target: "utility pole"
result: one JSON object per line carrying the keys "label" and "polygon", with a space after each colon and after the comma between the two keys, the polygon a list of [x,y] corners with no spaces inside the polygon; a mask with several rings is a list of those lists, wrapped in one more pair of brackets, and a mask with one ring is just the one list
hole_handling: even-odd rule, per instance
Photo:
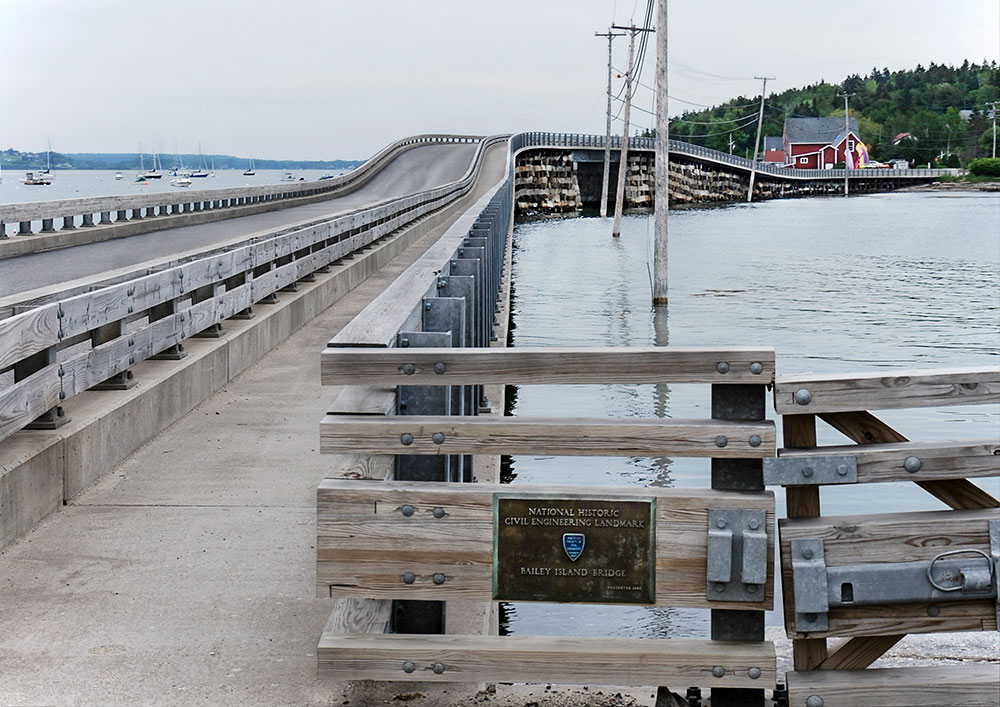
{"label": "utility pole", "polygon": [[595,36],[608,38],[607,100],[606,129],[601,200],[600,205],[600,218],[606,218],[609,183],[610,160],[611,144],[610,146],[612,119],[611,115],[612,103],[612,42],[614,37],[624,36],[624,33],[614,33],[609,30],[606,34],[595,32]]}
{"label": "utility pole", "polygon": [[844,195],[845,197],[849,195],[849,176],[850,172],[846,167],[846,163],[849,158],[848,149],[848,139],[850,135],[849,122],[848,98],[856,94],[852,93],[850,94],[844,93],[846,94],[838,94],[838,96],[843,96],[845,103],[845,136],[844,140],[845,150],[845,165],[844,188]]}
{"label": "utility pole", "polygon": [[988,105],[992,105],[993,119],[993,128],[992,151],[992,157],[996,158],[997,131],[996,124],[996,118],[997,108],[998,102],[992,102]]}
{"label": "utility pole", "polygon": [[753,160],[752,162],[747,199],[748,203],[752,201],[753,190],[755,179],[758,148],[761,134],[763,117],[764,103],[766,92],[766,82],[776,77],[759,77],[755,76],[754,78],[763,81],[760,107]]}
{"label": "utility pole", "polygon": [[620,230],[624,196],[624,191],[627,168],[627,163],[630,123],[630,113],[632,90],[632,80],[634,72],[634,50],[635,38],[638,33],[652,31],[652,29],[638,28],[634,24],[628,27],[612,25],[612,29],[627,30],[630,35],[625,95],[623,135],[620,153],[618,182],[616,186],[616,203],[612,236],[616,237],[620,236]]}
{"label": "utility pole", "polygon": [[667,0],[657,0],[657,54],[655,88],[656,138],[654,164],[654,205],[653,284],[652,305],[666,305],[668,301],[668,221],[669,199],[669,132],[667,59],[668,61]]}

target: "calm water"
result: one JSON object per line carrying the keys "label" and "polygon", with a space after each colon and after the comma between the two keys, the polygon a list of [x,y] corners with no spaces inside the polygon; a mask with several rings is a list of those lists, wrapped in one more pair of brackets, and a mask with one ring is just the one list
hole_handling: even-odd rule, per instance
{"label": "calm water", "polygon": [[[776,349],[778,375],[794,372],[862,372],[891,367],[1000,366],[1000,194],[954,192],[945,194],[915,193],[773,201],[720,208],[671,211],[669,229],[670,305],[651,309],[648,264],[651,260],[652,216],[626,216],[620,239],[610,237],[610,222],[591,217],[519,223],[514,236],[513,346],[599,345],[771,346]],[[605,386],[523,386],[517,389],[513,415],[710,418],[709,386]],[[508,606],[508,629],[513,633],[545,635],[708,636],[708,611],[637,607],[527,604]],[[710,487],[709,461],[699,458],[513,457],[513,483]],[[876,413],[913,440],[988,438],[1000,435],[1000,405]],[[823,514],[942,509],[944,505],[914,485],[898,483],[822,489]],[[850,442],[820,422],[820,445]],[[992,478],[982,485],[1000,494],[1000,482]],[[776,488],[778,515],[783,515],[784,495]],[[768,397],[768,419],[776,419]],[[772,611],[768,623],[781,623]]]}
{"label": "calm water", "polygon": [[336,175],[345,174],[345,170],[257,170],[255,177],[244,176],[241,170],[217,170],[214,177],[192,179],[192,186],[187,188],[171,186],[170,181],[174,176],[165,170],[162,179],[139,183],[134,181],[139,170],[122,170],[123,180],[114,180],[115,170],[56,170],[54,182],[49,185],[24,185],[24,172],[4,169],[0,186],[0,204],[55,200],[73,198],[170,192],[181,192],[200,189],[217,189],[247,186],[260,186],[279,183],[286,172],[290,171],[296,181],[301,177],[308,181],[315,180],[327,173]]}

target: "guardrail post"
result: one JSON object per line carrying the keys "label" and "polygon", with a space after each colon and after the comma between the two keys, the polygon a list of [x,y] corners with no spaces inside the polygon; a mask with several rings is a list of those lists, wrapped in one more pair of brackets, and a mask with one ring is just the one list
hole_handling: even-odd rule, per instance
{"label": "guardrail post", "polygon": [[[16,383],[29,377],[35,373],[57,362],[57,347],[48,347],[14,364],[14,379]],[[37,429],[50,430],[58,428],[69,422],[71,418],[66,414],[64,409],[60,404],[48,410],[24,427],[24,429]],[[64,395],[61,391],[59,398],[63,399]]]}
{"label": "guardrail post", "polygon": [[82,220],[81,227],[91,227],[95,225],[93,219],[93,213],[87,213],[82,215]]}
{"label": "guardrail post", "polygon": [[31,221],[20,221],[18,229],[18,235],[32,235],[31,225]]}
{"label": "guardrail post", "polygon": [[42,219],[42,226],[41,233],[51,233],[55,231],[52,218],[48,218],[46,219]]}
{"label": "guardrail post", "polygon": [[112,223],[110,216],[110,211],[101,211],[100,214],[100,225],[107,225]]}
{"label": "guardrail post", "polygon": [[[175,315],[178,311],[176,300],[172,299],[159,305],[155,305],[148,310],[149,318],[150,323]],[[187,356],[187,354],[182,343],[178,342],[149,357],[149,360],[179,360]]]}
{"label": "guardrail post", "polygon": [[[126,335],[126,321],[118,320],[99,327],[90,332],[92,349]],[[93,390],[126,390],[136,385],[137,381],[131,370],[125,370],[112,376],[91,388]],[[134,363],[134,359],[130,358],[130,365]]]}
{"label": "guardrail post", "polygon": [[62,230],[71,230],[75,229],[75,216],[64,216],[63,221]]}
{"label": "guardrail post", "polygon": [[[759,421],[765,419],[765,385],[712,385],[712,420]],[[711,640],[760,642],[764,640],[764,612],[759,610],[711,609]],[[712,458],[711,463],[711,488],[719,490],[748,491],[764,491],[763,467],[761,459],[722,459]],[[712,707],[764,707],[764,689],[712,689]],[[728,442],[721,436],[715,443],[721,447]]]}

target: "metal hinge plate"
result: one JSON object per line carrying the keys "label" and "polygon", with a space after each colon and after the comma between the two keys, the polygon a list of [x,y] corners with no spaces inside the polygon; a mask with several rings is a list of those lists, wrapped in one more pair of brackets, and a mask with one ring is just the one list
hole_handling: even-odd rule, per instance
{"label": "metal hinge plate", "polygon": [[765,511],[756,509],[709,509],[707,580],[706,598],[710,601],[732,601],[763,602],[767,575],[768,543]]}
{"label": "metal hinge plate", "polygon": [[765,486],[828,485],[857,483],[857,461],[855,456],[842,455],[844,456],[789,456],[763,459],[763,477]]}

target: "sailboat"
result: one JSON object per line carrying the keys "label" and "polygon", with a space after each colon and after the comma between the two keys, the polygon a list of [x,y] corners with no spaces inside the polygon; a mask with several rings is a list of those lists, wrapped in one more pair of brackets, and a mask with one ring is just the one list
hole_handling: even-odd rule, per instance
{"label": "sailboat", "polygon": [[46,156],[46,169],[40,170],[37,175],[33,172],[27,172],[24,183],[26,185],[50,185],[55,176],[51,170],[51,145],[49,141]]}
{"label": "sailboat", "polygon": [[202,153],[201,144],[199,141],[199,161],[200,167],[189,172],[187,176],[191,178],[205,178],[211,175],[205,169],[204,159]]}
{"label": "sailboat", "polygon": [[254,161],[253,157],[251,157],[249,166],[247,170],[242,174],[245,176],[255,176]]}
{"label": "sailboat", "polygon": [[141,176],[143,180],[156,179],[161,179],[163,175],[159,168],[158,161],[158,157],[155,150],[151,153],[152,155],[153,167],[151,171],[145,172],[144,170]]}

